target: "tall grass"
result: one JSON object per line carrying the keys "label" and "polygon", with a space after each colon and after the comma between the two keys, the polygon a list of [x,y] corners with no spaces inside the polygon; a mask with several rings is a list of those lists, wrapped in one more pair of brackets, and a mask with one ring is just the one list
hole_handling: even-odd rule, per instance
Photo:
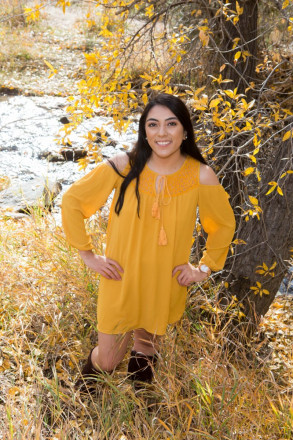
{"label": "tall grass", "polygon": [[240,352],[236,357],[226,352],[216,319],[211,319],[206,310],[211,308],[209,298],[217,286],[208,285],[190,294],[185,315],[178,325],[169,329],[161,347],[154,383],[138,393],[126,379],[127,357],[112,375],[104,374],[98,381],[96,395],[84,397],[74,391],[74,383],[83,360],[96,340],[96,299],[98,292],[98,278],[84,268],[76,252],[69,248],[60,229],[51,217],[35,216],[17,221],[3,217],[1,221],[0,240],[0,277],[1,281],[0,302],[0,439],[129,439],[268,440],[290,440],[293,435],[292,397],[285,386],[278,385],[278,380],[271,374],[268,363],[258,361],[255,355],[250,360]]}

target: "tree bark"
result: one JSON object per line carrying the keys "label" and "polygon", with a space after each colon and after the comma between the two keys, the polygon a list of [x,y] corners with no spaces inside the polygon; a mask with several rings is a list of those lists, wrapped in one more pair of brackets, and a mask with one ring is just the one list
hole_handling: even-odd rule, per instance
{"label": "tree bark", "polygon": [[[244,312],[251,322],[257,324],[261,316],[265,315],[275,297],[283,278],[287,271],[286,261],[290,259],[290,249],[293,245],[293,174],[285,174],[284,178],[279,177],[287,171],[292,170],[292,138],[276,147],[276,153],[264,176],[260,192],[258,196],[259,204],[262,209],[260,220],[253,218],[247,222],[243,222],[238,231],[238,237],[246,242],[246,244],[237,245],[234,256],[228,260],[227,268],[230,272],[227,279],[229,286],[227,290],[221,292],[220,299],[226,298],[230,299],[234,295],[244,306]],[[283,196],[278,193],[276,188],[271,194],[266,195],[267,191],[272,187],[267,184],[272,181],[278,182],[283,192]],[[276,263],[274,268],[262,274],[256,272],[264,262],[269,269]],[[257,290],[252,290],[251,287],[257,287],[257,282],[261,287]],[[265,288],[269,293],[260,292]]]}
{"label": "tree bark", "polygon": [[[221,55],[224,59],[226,66],[222,74],[226,79],[230,79],[234,82],[226,84],[229,89],[237,88],[239,93],[244,93],[250,82],[255,80],[255,71],[257,59],[258,47],[258,0],[232,0],[228,9],[237,11],[236,2],[243,9],[243,13],[239,17],[239,21],[234,24],[232,19],[228,20],[223,14],[222,19],[222,26],[223,38],[220,47]],[[240,51],[251,54],[244,59],[242,54],[239,59],[235,61],[235,54]],[[236,37],[239,39],[235,48],[233,49]]]}

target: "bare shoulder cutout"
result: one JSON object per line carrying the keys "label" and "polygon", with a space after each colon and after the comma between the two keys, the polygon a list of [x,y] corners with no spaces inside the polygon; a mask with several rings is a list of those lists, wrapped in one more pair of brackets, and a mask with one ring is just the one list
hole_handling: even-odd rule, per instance
{"label": "bare shoulder cutout", "polygon": [[215,173],[212,169],[212,168],[208,166],[201,163],[200,166],[200,180],[199,178],[200,184],[207,185],[218,185],[219,183],[219,181]]}
{"label": "bare shoulder cutout", "polygon": [[[128,164],[129,163],[129,159],[127,154],[125,153],[120,153],[109,159],[114,163],[114,165],[117,167],[118,171],[122,172]],[[111,166],[110,163],[109,165]]]}

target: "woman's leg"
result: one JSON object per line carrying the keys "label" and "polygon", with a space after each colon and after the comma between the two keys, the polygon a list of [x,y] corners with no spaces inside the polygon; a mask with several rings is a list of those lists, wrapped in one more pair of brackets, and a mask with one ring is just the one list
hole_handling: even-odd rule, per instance
{"label": "woman's leg", "polygon": [[148,332],[144,329],[138,329],[134,330],[134,344],[133,349],[134,351],[143,353],[148,356],[153,356],[158,350],[161,337]]}
{"label": "woman's leg", "polygon": [[157,360],[156,352],[158,351],[160,337],[150,333],[143,329],[134,330],[134,344],[133,348],[131,352],[131,356],[128,365],[128,378],[135,382],[135,387],[138,391],[142,387],[139,383],[151,383],[153,378],[153,368],[156,364]]}
{"label": "woman's leg", "polygon": [[127,348],[132,332],[128,332],[124,334],[112,335],[99,332],[98,335],[98,346],[93,349],[91,356],[91,360],[93,365],[97,370],[101,369],[105,371],[110,372],[122,361],[125,355]]}

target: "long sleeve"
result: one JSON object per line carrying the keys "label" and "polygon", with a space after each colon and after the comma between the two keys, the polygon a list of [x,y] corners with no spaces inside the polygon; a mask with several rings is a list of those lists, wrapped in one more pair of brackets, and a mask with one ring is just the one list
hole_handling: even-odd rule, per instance
{"label": "long sleeve", "polygon": [[84,177],[74,183],[64,194],[62,200],[62,220],[63,226],[68,242],[73,246],[80,250],[89,250],[93,248],[89,235],[86,233],[84,220],[92,215],[105,204],[107,199],[117,184],[119,176],[108,163],[102,163]]}
{"label": "long sleeve", "polygon": [[227,255],[235,230],[235,218],[232,209],[228,200],[229,196],[221,185],[199,185],[199,197],[198,204],[200,221],[204,230],[208,235],[206,243],[206,248],[200,261],[200,264],[205,264],[213,270],[216,271],[222,269],[224,266]]}

